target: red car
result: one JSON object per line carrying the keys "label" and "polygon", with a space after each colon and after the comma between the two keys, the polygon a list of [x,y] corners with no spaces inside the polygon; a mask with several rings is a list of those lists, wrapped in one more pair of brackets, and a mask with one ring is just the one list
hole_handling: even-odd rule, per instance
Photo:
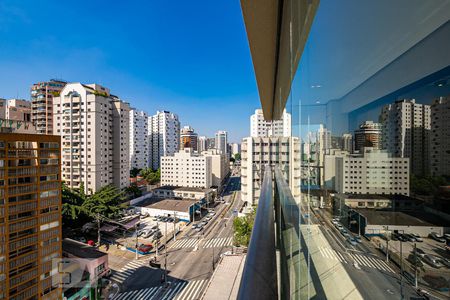
{"label": "red car", "polygon": [[138,251],[142,253],[148,253],[153,249],[153,245],[151,244],[140,244],[138,248]]}

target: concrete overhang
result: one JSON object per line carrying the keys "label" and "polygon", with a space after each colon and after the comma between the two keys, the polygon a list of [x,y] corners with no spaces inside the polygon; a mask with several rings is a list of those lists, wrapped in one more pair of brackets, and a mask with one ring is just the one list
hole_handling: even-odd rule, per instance
{"label": "concrete overhang", "polygon": [[320,0],[241,0],[241,6],[251,53],[263,113],[266,120],[280,119],[290,92],[292,78],[296,71]]}

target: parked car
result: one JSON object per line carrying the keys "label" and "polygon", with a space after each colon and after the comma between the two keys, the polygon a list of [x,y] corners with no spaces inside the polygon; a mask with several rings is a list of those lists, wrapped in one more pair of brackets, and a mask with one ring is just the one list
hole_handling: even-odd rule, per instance
{"label": "parked car", "polygon": [[203,230],[203,226],[202,225],[198,225],[195,229],[198,233],[199,232]]}
{"label": "parked car", "polygon": [[153,239],[156,240],[161,238],[162,237],[162,233],[160,231],[156,231],[153,235]]}
{"label": "parked car", "polygon": [[414,266],[414,265],[418,267],[422,267],[423,265],[423,264],[421,260],[419,255],[415,255],[412,253],[408,256],[407,260]]}
{"label": "parked car", "polygon": [[423,256],[423,259],[426,263],[435,268],[439,268],[443,267],[443,265],[440,261],[439,257],[427,254]]}
{"label": "parked car", "polygon": [[440,258],[440,262],[448,268],[450,268],[450,259],[444,258]]}
{"label": "parked car", "polygon": [[[415,250],[417,254],[418,256],[423,258],[426,254],[425,251],[419,248],[415,248],[417,249]],[[413,253],[414,251],[414,250],[412,251]]]}
{"label": "parked car", "polygon": [[416,242],[423,242],[423,239],[417,234],[413,233],[410,235],[414,236],[414,237],[416,240]]}
{"label": "parked car", "polygon": [[439,242],[444,243],[446,242],[446,239],[442,236],[435,232],[433,232],[429,234],[429,238],[430,237],[435,240]]}
{"label": "parked car", "polygon": [[343,227],[340,223],[336,223],[338,224],[335,224],[335,227],[339,230],[343,229]]}
{"label": "parked car", "polygon": [[164,217],[160,220],[163,222],[167,222],[169,218],[168,217]]}
{"label": "parked car", "polygon": [[78,241],[84,243],[88,242],[87,241],[85,237],[79,236],[81,237],[74,238]]}
{"label": "parked car", "polygon": [[199,223],[201,226],[203,226],[207,225],[208,221],[206,220],[203,221]]}
{"label": "parked car", "polygon": [[341,229],[340,232],[344,237],[347,237],[349,235],[346,229]]}
{"label": "parked car", "polygon": [[153,249],[153,245],[151,244],[140,244],[138,247],[138,251],[144,253],[148,253]]}
{"label": "parked car", "polygon": [[348,237],[347,240],[350,244],[355,246],[357,243],[355,239],[356,238],[350,237]]}
{"label": "parked car", "polygon": [[174,222],[174,218],[170,217],[168,217],[167,220],[167,222],[171,223]]}
{"label": "parked car", "polygon": [[407,242],[408,240],[408,239],[405,234],[403,234],[399,233],[398,235],[398,239],[403,242]]}
{"label": "parked car", "polygon": [[354,238],[356,242],[361,243],[362,242],[361,237],[360,235],[356,235]]}
{"label": "parked car", "polygon": [[412,242],[416,242],[416,238],[411,234],[403,234],[403,236],[408,240],[406,241]]}

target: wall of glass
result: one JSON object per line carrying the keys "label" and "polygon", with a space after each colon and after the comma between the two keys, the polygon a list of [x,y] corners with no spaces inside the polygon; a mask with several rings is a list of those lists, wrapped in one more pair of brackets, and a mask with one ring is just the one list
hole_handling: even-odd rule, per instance
{"label": "wall of glass", "polygon": [[[284,37],[290,38],[291,52],[285,54],[290,61],[292,82],[286,108],[292,119],[292,136],[300,139],[300,162],[301,176],[297,183],[301,189],[298,239],[301,245],[295,270],[295,280],[300,281],[298,294],[301,299],[319,298],[340,299],[347,297],[358,299],[397,299],[401,293],[405,297],[414,295],[416,267],[405,259],[412,255],[412,242],[402,248],[397,241],[385,242],[398,234],[416,234],[426,238],[431,232],[425,226],[442,235],[450,229],[450,91],[450,3],[446,1],[320,1],[303,53],[295,44],[305,32],[291,29],[304,8],[292,1],[286,1],[283,10]],[[439,280],[448,286],[450,271],[436,273],[433,267],[424,263],[424,267],[418,273],[418,286],[439,293],[446,293],[436,284]],[[439,259],[450,258],[432,243],[422,247]],[[396,267],[382,259],[388,250],[406,275],[399,277]],[[379,252],[372,253],[366,242]],[[333,218],[336,225],[326,227]]]}

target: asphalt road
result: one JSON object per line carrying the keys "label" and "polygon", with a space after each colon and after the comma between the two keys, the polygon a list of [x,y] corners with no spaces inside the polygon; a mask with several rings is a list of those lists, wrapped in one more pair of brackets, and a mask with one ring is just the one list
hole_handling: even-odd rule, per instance
{"label": "asphalt road", "polygon": [[[234,216],[233,211],[243,205],[240,196],[240,177],[232,175],[222,193],[225,203],[217,205],[214,209],[217,215],[206,225],[204,231],[198,232],[192,229],[192,224],[186,227],[181,235],[177,236],[176,241],[172,241],[167,245],[167,249],[160,251],[157,260],[161,265],[161,269],[151,268],[146,261],[121,283],[121,293],[116,299],[127,299],[143,294],[145,289],[155,288],[155,299],[183,299],[191,300],[199,298],[214,270],[214,266],[220,258],[220,254],[232,250],[232,224]],[[170,284],[167,289],[163,287],[162,280],[164,273],[164,264],[167,268],[167,280]],[[182,297],[183,288],[188,289],[192,286],[192,291],[185,291],[186,297]],[[194,288],[192,283],[197,284]]]}
{"label": "asphalt road", "polygon": [[[347,272],[364,299],[401,299],[400,275],[400,270],[392,263],[387,264],[393,271],[388,270],[384,263],[385,257],[378,252],[364,237],[361,242],[354,246],[347,242],[346,240],[332,224],[329,219],[320,213],[320,210],[316,210],[317,215],[319,216],[322,232],[333,249],[343,255],[348,263],[343,264]],[[418,296],[413,287],[406,283],[403,278],[403,299],[418,299]],[[370,263],[374,267],[367,267],[361,264],[361,257],[364,258],[364,262]],[[355,266],[355,261],[358,265],[359,269]]]}

